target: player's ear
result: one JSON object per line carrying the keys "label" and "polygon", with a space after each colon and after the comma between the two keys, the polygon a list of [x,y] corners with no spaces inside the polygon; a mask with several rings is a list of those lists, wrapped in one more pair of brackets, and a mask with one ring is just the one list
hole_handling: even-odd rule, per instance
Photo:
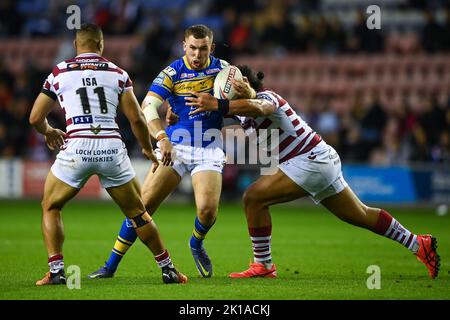
{"label": "player's ear", "polygon": [[77,44],[76,40],[77,39],[73,40],[73,45],[76,51],[77,49]]}
{"label": "player's ear", "polygon": [[183,40],[183,51],[186,52],[187,46],[186,42],[187,41]]}
{"label": "player's ear", "polygon": [[213,53],[215,49],[215,43],[213,43],[212,42],[211,47],[210,53]]}
{"label": "player's ear", "polygon": [[97,45],[98,47],[98,49],[102,55],[104,48],[104,41],[103,39],[99,41]]}

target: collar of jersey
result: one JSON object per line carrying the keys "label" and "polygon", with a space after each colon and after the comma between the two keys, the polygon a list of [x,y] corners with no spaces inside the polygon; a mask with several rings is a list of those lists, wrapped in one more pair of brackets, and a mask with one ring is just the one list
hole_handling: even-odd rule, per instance
{"label": "collar of jersey", "polygon": [[[187,60],[187,57],[185,56],[183,56],[183,61],[186,67],[190,70],[194,70],[195,69],[191,68]],[[208,68],[211,62],[211,57],[208,57],[208,62],[206,66],[202,69],[201,70]]]}
{"label": "collar of jersey", "polygon": [[95,53],[91,52],[93,53],[88,52],[87,53],[83,53],[76,56],[76,58],[80,57],[89,56],[96,56],[101,57],[99,54]]}

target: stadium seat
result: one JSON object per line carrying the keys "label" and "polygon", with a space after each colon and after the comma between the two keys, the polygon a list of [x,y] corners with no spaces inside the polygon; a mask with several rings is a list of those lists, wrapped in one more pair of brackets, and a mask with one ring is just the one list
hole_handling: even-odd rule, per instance
{"label": "stadium seat", "polygon": [[[343,97],[356,94],[362,91],[389,91],[402,94],[415,90],[419,90],[430,93],[450,90],[450,58],[448,54],[440,54],[432,55],[420,54],[400,55],[393,52],[387,54],[371,55],[360,54],[356,55],[322,56],[315,54],[293,54],[280,58],[260,56],[241,56],[234,60],[233,64],[247,64],[257,71],[261,71],[266,74],[265,85],[297,99],[299,95],[322,94],[337,97]],[[48,69],[52,67],[61,42],[56,39],[9,39],[0,41],[0,57],[9,70],[15,73],[22,72],[28,60],[41,69]],[[105,39],[105,56],[124,68],[129,69],[133,67],[133,52],[142,40],[137,36],[132,37],[109,37]],[[412,35],[406,35],[406,47],[412,48],[414,43],[417,39]],[[393,34],[390,41],[398,40],[403,37]]]}

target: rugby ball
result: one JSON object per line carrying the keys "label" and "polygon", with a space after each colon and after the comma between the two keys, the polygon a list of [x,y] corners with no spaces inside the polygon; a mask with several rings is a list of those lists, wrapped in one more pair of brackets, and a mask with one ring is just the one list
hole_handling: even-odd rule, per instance
{"label": "rugby ball", "polygon": [[214,96],[219,99],[227,99],[231,100],[231,99],[235,98],[236,94],[235,90],[232,84],[232,79],[240,80],[244,79],[241,72],[236,66],[230,65],[220,71],[217,75],[214,82]]}

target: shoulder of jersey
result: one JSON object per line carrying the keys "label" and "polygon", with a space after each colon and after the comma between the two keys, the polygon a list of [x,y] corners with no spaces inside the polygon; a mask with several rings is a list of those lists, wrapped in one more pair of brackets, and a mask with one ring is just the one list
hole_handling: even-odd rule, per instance
{"label": "shoulder of jersey", "polygon": [[64,60],[55,65],[54,66],[52,70],[51,75],[54,77],[58,76],[59,74],[68,68],[68,67],[72,62],[72,60]]}
{"label": "shoulder of jersey", "polygon": [[[60,62],[56,65],[54,67],[52,71],[53,75],[55,76],[61,72],[63,70],[69,69],[75,67],[79,65],[79,62],[76,62],[74,57],[71,59],[65,60]],[[103,57],[102,56],[100,62],[102,63],[106,63],[108,66],[109,70],[114,70],[121,74],[128,73],[123,69],[118,66],[114,63]]]}
{"label": "shoulder of jersey", "polygon": [[163,69],[162,72],[164,72],[164,73],[172,78],[177,74],[177,70],[180,68],[183,63],[182,58],[173,62],[168,66]]}
{"label": "shoulder of jersey", "polygon": [[222,59],[220,59],[212,55],[210,55],[211,63],[209,68],[218,68],[222,69],[228,66],[229,64],[228,62]]}
{"label": "shoulder of jersey", "polygon": [[257,93],[257,98],[261,99],[265,99],[271,101],[278,101],[278,98],[274,92],[270,90],[265,89],[265,90],[258,92]]}
{"label": "shoulder of jersey", "polygon": [[274,95],[274,92],[273,91],[268,89],[264,89],[264,90],[257,92],[257,96],[262,95],[268,95],[266,94]]}

